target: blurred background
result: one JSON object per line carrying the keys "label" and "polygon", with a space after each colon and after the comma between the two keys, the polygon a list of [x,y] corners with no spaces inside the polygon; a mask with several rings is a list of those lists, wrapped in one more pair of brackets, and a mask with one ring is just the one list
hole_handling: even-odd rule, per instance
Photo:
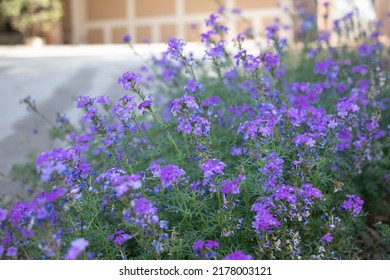
{"label": "blurred background", "polygon": [[[390,31],[390,0],[334,0],[326,1],[304,0],[143,0],[0,0],[0,110],[2,114],[0,120],[0,194],[21,194],[20,186],[12,182],[12,176],[8,176],[14,164],[23,164],[26,160],[26,155],[31,152],[31,159],[42,152],[58,145],[50,136],[48,132],[49,125],[39,117],[26,111],[25,106],[19,106],[20,100],[28,96],[35,100],[38,108],[48,119],[55,120],[57,112],[63,112],[75,120],[78,115],[75,111],[74,98],[79,95],[110,95],[123,93],[116,80],[124,71],[137,71],[143,62],[132,53],[127,44],[121,44],[124,35],[130,34],[132,43],[139,52],[146,54],[150,48],[157,52],[165,48],[164,42],[173,37],[184,39],[187,42],[199,42],[200,34],[205,31],[204,19],[222,7],[231,14],[223,20],[230,30],[230,37],[249,30],[254,34],[264,34],[265,27],[274,23],[277,18],[283,26],[282,35],[291,42],[298,44],[307,39],[308,30],[316,34],[322,30],[330,30],[335,20],[357,8],[362,21],[368,24],[379,24],[383,40],[388,42]],[[153,43],[147,47],[146,43]]]}
{"label": "blurred background", "polygon": [[[243,32],[249,25],[253,27],[255,33],[259,33],[276,18],[286,18],[286,10],[279,8],[285,6],[304,5],[307,13],[315,17],[312,21],[320,29],[329,29],[334,20],[358,7],[363,17],[370,19],[384,20],[390,11],[390,0],[332,0],[328,1],[306,0],[164,0],[0,0],[0,44],[15,44],[32,43],[32,38],[39,37],[47,44],[107,44],[120,43],[124,34],[131,34],[134,43],[150,42],[154,43],[167,41],[170,37],[178,37],[188,41],[198,41],[200,34],[203,30],[203,21],[210,13],[215,11],[222,6],[228,10],[239,9],[242,16],[230,19],[227,23],[232,35]],[[386,35],[390,33],[389,25],[384,23],[382,33]],[[290,35],[294,37],[300,28],[293,28]],[[330,4],[324,7],[324,1]],[[288,18],[284,20],[292,24]],[[326,18],[322,17],[326,12]],[[296,22],[295,27],[300,25]]]}

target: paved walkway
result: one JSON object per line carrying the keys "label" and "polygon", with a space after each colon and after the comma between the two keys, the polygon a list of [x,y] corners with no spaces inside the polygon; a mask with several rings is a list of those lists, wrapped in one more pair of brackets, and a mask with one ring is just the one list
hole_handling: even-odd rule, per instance
{"label": "paved walkway", "polygon": [[[131,50],[125,46],[113,45],[115,46],[63,46],[38,48],[24,47],[0,47],[0,110],[1,114],[0,123],[0,172],[7,175],[14,163],[23,163],[27,154],[31,152],[38,154],[59,144],[50,140],[47,130],[48,126],[38,117],[26,111],[25,105],[19,105],[19,101],[29,95],[35,100],[39,110],[53,120],[57,112],[64,112],[76,119],[74,98],[79,95],[117,95],[123,92],[116,79],[124,72],[130,70],[136,71],[141,64],[139,59],[133,55]],[[12,182],[8,177],[0,176],[0,194],[8,194],[13,195],[24,193],[19,183]],[[146,49],[141,46],[140,50]]]}

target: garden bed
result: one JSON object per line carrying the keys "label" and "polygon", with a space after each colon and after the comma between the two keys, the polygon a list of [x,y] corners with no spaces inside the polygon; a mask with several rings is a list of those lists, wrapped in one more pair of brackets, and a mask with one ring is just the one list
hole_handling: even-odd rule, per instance
{"label": "garden bed", "polygon": [[[206,49],[202,60],[193,56],[181,39],[170,40],[164,53],[152,57],[138,73],[126,72],[118,80],[125,90],[121,98],[79,96],[76,106],[84,111],[80,128],[76,128],[61,113],[52,128],[52,135],[66,141],[66,145],[40,155],[35,162],[36,172],[28,178],[33,190],[33,199],[0,207],[0,257],[27,259],[334,259],[389,258],[390,230],[387,219],[389,212],[389,168],[388,113],[389,85],[387,80],[388,48],[379,41],[377,28],[356,38],[357,49],[331,47],[330,37],[321,33],[315,46],[292,52],[280,34],[281,25],[271,25],[265,30],[266,46],[258,45],[258,49],[245,49],[243,41],[251,39],[251,34],[238,34],[233,41],[233,49],[227,47],[227,29],[221,22],[222,14],[212,14],[206,21],[207,31],[201,36]],[[340,20],[333,36],[344,36],[351,28],[352,14]],[[39,111],[31,99],[24,99],[28,108],[39,115]],[[130,36],[124,39],[132,48]]]}

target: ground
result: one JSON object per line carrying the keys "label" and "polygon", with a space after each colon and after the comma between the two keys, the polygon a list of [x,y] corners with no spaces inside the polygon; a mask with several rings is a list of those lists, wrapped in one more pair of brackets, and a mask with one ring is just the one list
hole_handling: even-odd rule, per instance
{"label": "ground", "polygon": [[[35,100],[40,111],[53,120],[57,112],[65,112],[74,119],[79,115],[75,111],[74,98],[79,95],[112,95],[121,93],[122,89],[116,82],[118,77],[127,70],[135,70],[140,65],[140,60],[134,56],[128,47],[121,45],[111,45],[106,46],[63,46],[36,48],[26,47],[0,47],[0,95],[2,99],[0,103],[0,111],[2,116],[0,120],[0,172],[6,174],[10,171],[12,165],[16,163],[24,163],[26,154],[33,152],[38,154],[59,144],[51,141],[48,135],[47,126],[39,117],[27,112],[25,105],[19,105],[20,100],[27,96],[31,96]],[[22,192],[20,184],[12,182],[7,178],[0,176],[0,194],[17,194]]]}

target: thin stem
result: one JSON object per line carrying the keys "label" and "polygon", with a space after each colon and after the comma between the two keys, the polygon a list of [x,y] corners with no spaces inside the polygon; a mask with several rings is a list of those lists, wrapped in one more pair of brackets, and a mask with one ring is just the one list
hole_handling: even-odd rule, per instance
{"label": "thin stem", "polygon": [[133,120],[137,128],[141,135],[145,140],[146,141],[148,142],[150,146],[160,153],[161,153],[161,150],[148,139],[144,134],[141,127],[139,125],[135,118]]}

